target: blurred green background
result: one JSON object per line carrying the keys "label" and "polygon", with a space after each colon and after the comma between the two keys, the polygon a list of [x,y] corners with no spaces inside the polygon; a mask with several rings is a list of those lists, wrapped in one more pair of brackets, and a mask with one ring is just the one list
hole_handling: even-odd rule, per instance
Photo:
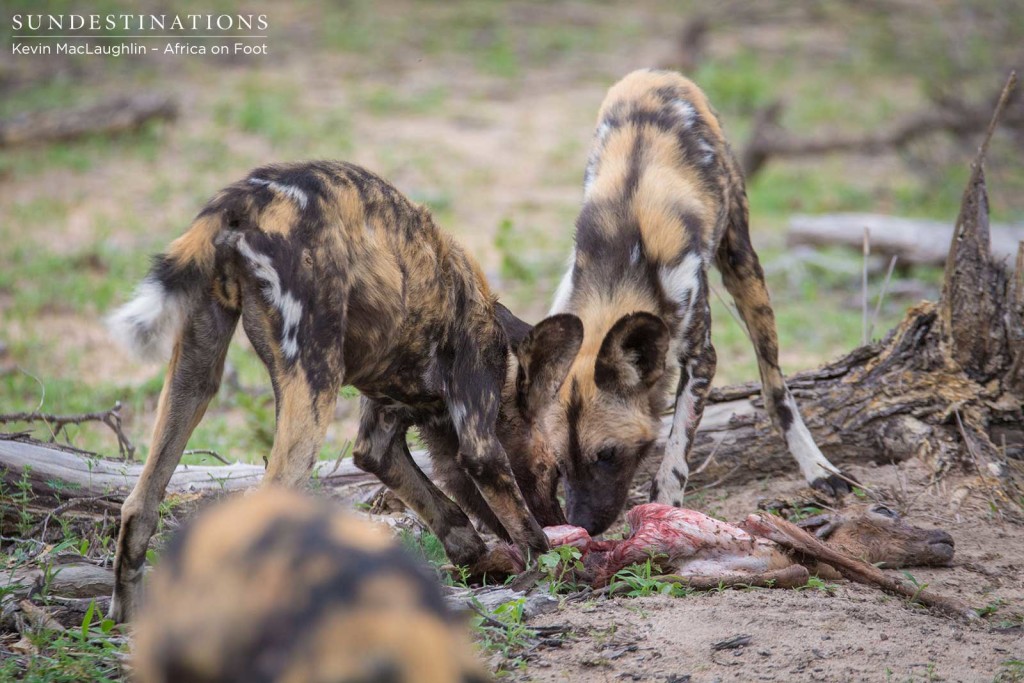
{"label": "blurred green background", "polygon": [[[755,113],[775,101],[783,102],[780,126],[795,135],[869,132],[949,97],[974,104],[991,102],[1010,68],[1024,64],[1024,8],[1018,0],[877,0],[806,2],[495,2],[463,0],[448,2],[176,2],[53,2],[7,1],[2,11],[5,51],[12,40],[9,15],[16,13],[266,13],[269,56],[222,57],[151,54],[139,57],[0,56],[0,120],[30,111],[86,105],[127,93],[153,91],[171,94],[180,102],[180,118],[125,135],[0,150],[0,413],[40,409],[57,413],[101,409],[123,400],[129,433],[144,456],[163,368],[136,363],[109,340],[101,316],[126,298],[147,269],[148,257],[179,235],[210,195],[260,163],[309,158],[340,158],[364,164],[431,208],[437,219],[479,259],[505,302],[531,322],[543,317],[569,251],[586,153],[598,107],[608,86],[636,67],[680,68],[707,91],[737,152],[745,147]],[[788,373],[818,364],[859,344],[861,333],[860,255],[834,249],[818,258],[795,257],[783,238],[791,214],[867,211],[954,221],[977,136],[935,134],[887,155],[836,154],[770,162],[749,184],[754,241],[766,266],[780,328],[783,367]],[[273,407],[267,375],[241,336],[231,352],[228,379],[189,447],[215,449],[231,458],[259,461],[272,439]],[[994,139],[988,174],[994,220],[1024,219],[1024,135],[1002,131]],[[756,378],[756,366],[744,332],[716,298],[714,335],[719,357],[717,385]],[[935,298],[940,274],[933,267],[900,270],[873,332],[878,338],[921,297]],[[322,457],[334,457],[354,432],[355,401],[343,398]],[[113,454],[116,442],[101,430],[84,426],[73,434],[75,444]],[[869,289],[872,308],[884,275],[875,263]]]}

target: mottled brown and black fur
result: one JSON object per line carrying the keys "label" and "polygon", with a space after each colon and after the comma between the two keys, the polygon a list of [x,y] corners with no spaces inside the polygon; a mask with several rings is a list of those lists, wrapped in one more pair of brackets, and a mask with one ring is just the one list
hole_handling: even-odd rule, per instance
{"label": "mottled brown and black fur", "polygon": [[480,683],[491,679],[476,658],[464,628],[448,612],[435,577],[404,553],[385,533],[322,502],[280,487],[246,496],[237,496],[201,514],[186,530],[173,539],[154,574],[135,634],[134,678],[141,683],[201,682],[206,683],[264,683],[294,681],[305,683]]}
{"label": "mottled brown and black fur", "polygon": [[708,269],[715,262],[746,325],[757,355],[767,409],[809,482],[827,488],[843,486],[839,473],[820,453],[801,419],[780,370],[774,317],[761,268],[748,235],[748,205],[741,173],[708,100],[696,85],[674,72],[637,70],[611,88],[602,106],[584,180],[584,202],[576,222],[575,246],[570,266],[558,290],[552,312],[577,314],[584,323],[584,342],[560,394],[568,422],[568,440],[560,445],[560,460],[565,476],[568,520],[595,533],[605,529],[620,512],[639,462],[656,442],[667,397],[675,380],[675,414],[663,461],[652,488],[652,500],[680,505],[688,473],[686,461],[716,366],[716,354],[711,342]]}
{"label": "mottled brown and black fur", "polygon": [[[118,618],[130,617],[149,539],[155,528],[159,501],[188,438],[218,387],[229,342],[238,319],[270,374],[276,398],[277,427],[265,482],[295,486],[307,479],[319,451],[342,383],[355,386],[362,394],[360,427],[354,448],[354,462],[392,488],[436,533],[453,563],[470,564],[486,550],[464,510],[481,518],[490,528],[528,553],[546,550],[546,538],[526,502],[544,525],[562,520],[554,492],[558,472],[538,433],[558,433],[565,423],[553,401],[582,338],[582,325],[573,315],[552,316],[531,329],[497,302],[475,262],[435,225],[427,210],[409,201],[386,181],[355,165],[328,161],[261,167],[217,195],[198,216],[190,230],[158,258],[135,298],[113,317],[114,329],[145,353],[170,348],[171,358],[154,429],[151,454],[136,487],[125,502],[115,564],[116,584],[111,614]],[[406,431],[416,425],[430,449],[440,477],[458,504],[451,501],[415,466],[406,444]],[[525,488],[526,501],[513,475],[508,453],[524,477],[547,479]]]}

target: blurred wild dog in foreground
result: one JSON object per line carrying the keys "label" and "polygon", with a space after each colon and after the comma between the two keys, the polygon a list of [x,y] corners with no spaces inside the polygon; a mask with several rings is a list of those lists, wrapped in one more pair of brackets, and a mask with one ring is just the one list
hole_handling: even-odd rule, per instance
{"label": "blurred wild dog in foreground", "polygon": [[[317,457],[342,384],[354,385],[362,394],[360,426],[354,449],[355,465],[378,476],[421,517],[441,541],[451,562],[470,565],[487,550],[463,509],[480,518],[500,537],[514,541],[527,556],[548,549],[541,525],[564,521],[554,492],[558,470],[540,435],[558,434],[565,424],[554,398],[582,341],[582,325],[574,315],[556,315],[530,328],[496,301],[475,261],[435,225],[427,210],[409,201],[390,184],[358,166],[330,161],[262,167],[220,192],[200,213],[189,230],[157,258],[133,299],[110,319],[115,333],[144,356],[171,355],[147,460],[138,484],[124,502],[117,548],[111,617],[124,620],[133,614],[147,546],[158,520],[158,506],[189,437],[218,388],[227,349],[238,320],[270,373],[276,400],[277,429],[264,483],[294,486],[306,481]],[[428,446],[440,478],[459,505],[454,504],[415,464],[406,445],[406,431],[414,424]]]}
{"label": "blurred wild dog in foreground", "polygon": [[569,269],[557,290],[551,313],[573,313],[584,322],[584,341],[559,395],[568,420],[567,440],[559,441],[561,433],[548,437],[561,451],[569,522],[599,534],[618,516],[639,463],[656,442],[671,380],[676,377],[674,416],[663,459],[651,489],[651,500],[680,506],[688,474],[688,455],[717,363],[711,340],[708,269],[715,262],[747,328],[757,356],[766,409],[810,485],[832,492],[847,490],[846,481],[815,445],[780,371],[775,321],[762,271],[748,235],[748,207],[743,177],[708,100],[696,85],[674,72],[636,71],[611,88],[601,108],[584,179],[584,203],[576,222],[575,245]]}
{"label": "blurred wild dog in foreground", "polygon": [[475,657],[468,638],[447,610],[436,580],[402,551],[386,534],[309,496],[279,488],[236,497],[207,511],[173,540],[153,575],[149,598],[141,612],[136,631],[134,665],[139,683],[186,681],[257,683],[270,681],[474,683],[491,680]]}

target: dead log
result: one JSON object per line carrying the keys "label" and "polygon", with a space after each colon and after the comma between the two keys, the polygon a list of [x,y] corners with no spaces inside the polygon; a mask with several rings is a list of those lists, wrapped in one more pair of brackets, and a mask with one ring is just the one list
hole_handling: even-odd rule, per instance
{"label": "dead log", "polygon": [[[858,213],[814,215],[796,215],[791,218],[786,237],[787,244],[793,246],[842,246],[861,251],[864,227],[870,230],[871,253],[888,257],[897,256],[899,264],[944,266],[949,252],[948,246],[952,238],[954,226],[940,221]],[[992,258],[1013,261],[1016,255],[1019,243],[1024,240],[1024,225],[1016,224],[990,225]]]}
{"label": "dead log", "polygon": [[[0,440],[0,480],[10,489],[25,479],[37,495],[68,495],[70,489],[75,497],[91,497],[112,494],[127,495],[141,474],[142,464],[107,460],[64,451],[42,444]],[[263,465],[238,463],[224,466],[204,466],[178,465],[168,488],[170,493],[214,492],[244,490],[259,485],[264,473]],[[339,462],[323,461],[317,463],[312,477],[322,486],[335,489],[347,489],[380,486],[379,480],[355,467],[350,458]],[[429,476],[430,470],[429,456],[421,451],[413,455],[417,463]]]}
{"label": "dead log", "polygon": [[100,567],[82,560],[60,558],[45,569],[34,565],[28,565],[13,572],[0,575],[0,589],[19,597],[26,597],[41,589],[45,582],[48,595],[71,599],[84,599],[109,595],[113,588],[113,573],[111,569]]}
{"label": "dead log", "polygon": [[178,105],[174,99],[164,95],[152,93],[117,98],[113,100],[90,106],[67,110],[30,112],[21,114],[0,123],[0,148],[26,144],[65,141],[96,134],[116,134],[136,130],[151,120],[173,121],[178,116]]}

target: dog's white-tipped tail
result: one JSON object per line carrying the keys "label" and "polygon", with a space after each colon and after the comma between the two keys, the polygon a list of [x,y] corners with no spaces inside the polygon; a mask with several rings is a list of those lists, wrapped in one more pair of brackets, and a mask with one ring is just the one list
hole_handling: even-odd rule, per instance
{"label": "dog's white-tipped tail", "polygon": [[187,292],[171,292],[151,274],[139,284],[132,299],[107,317],[107,326],[117,340],[141,359],[151,361],[167,360],[170,356],[175,342],[184,324],[187,311]]}

